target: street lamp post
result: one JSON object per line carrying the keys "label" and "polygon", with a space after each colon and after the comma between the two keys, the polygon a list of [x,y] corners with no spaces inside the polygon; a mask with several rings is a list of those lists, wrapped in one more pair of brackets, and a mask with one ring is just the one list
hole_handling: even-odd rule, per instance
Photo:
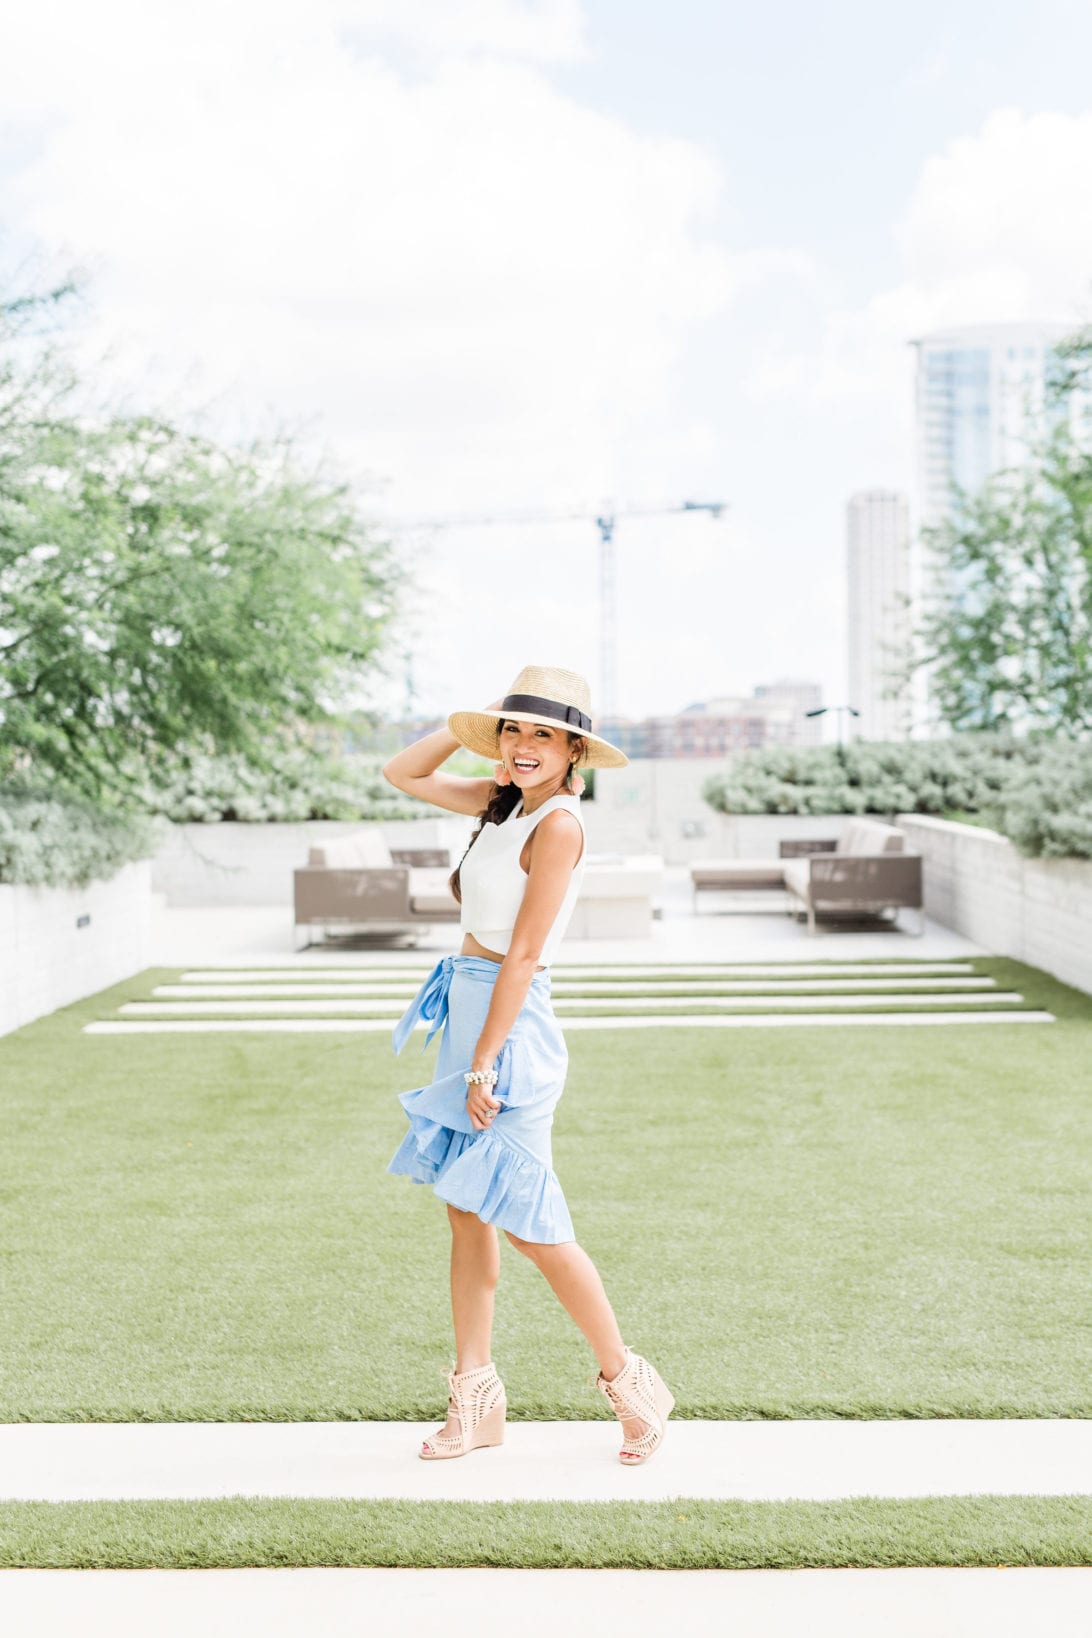
{"label": "street lamp post", "polygon": [[825,706],[806,711],[804,715],[809,718],[820,717],[829,711],[835,713],[837,720],[837,744],[840,750],[843,744],[844,731],[843,727],[844,719],[846,713],[854,717],[860,717],[860,711],[851,705],[845,704],[834,706]]}

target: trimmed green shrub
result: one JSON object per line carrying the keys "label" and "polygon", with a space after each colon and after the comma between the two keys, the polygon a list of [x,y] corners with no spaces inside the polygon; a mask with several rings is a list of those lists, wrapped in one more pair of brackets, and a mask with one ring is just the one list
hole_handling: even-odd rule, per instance
{"label": "trimmed green shrub", "polygon": [[259,768],[242,756],[197,756],[144,797],[149,808],[173,821],[212,823],[231,820],[249,822],[328,820],[386,820],[428,818],[433,810],[399,792],[382,777],[380,760],[373,758],[340,758],[299,745],[279,748],[272,753],[269,767]]}
{"label": "trimmed green shrub", "polygon": [[1023,763],[1027,748],[1014,740],[984,735],[928,742],[855,742],[843,747],[776,747],[741,755],[703,786],[703,796],[717,811],[741,814],[774,813],[810,813],[885,814],[915,812],[939,815],[954,809],[977,813],[995,805],[1006,778],[1005,768],[1015,759]]}
{"label": "trimmed green shrub", "polygon": [[1013,770],[1001,797],[997,825],[1026,854],[1047,857],[1092,857],[1092,744],[1057,743],[1046,748],[1037,762]]}
{"label": "trimmed green shrub", "polygon": [[902,812],[974,819],[999,829],[1029,855],[1092,857],[1092,741],[1025,739],[986,734],[961,734],[943,740],[915,742],[856,742],[840,747],[777,748],[741,754],[703,785],[703,797],[716,811],[734,814],[871,814],[889,816]]}
{"label": "trimmed green shrub", "polygon": [[149,856],[154,851],[156,826],[146,817],[105,812],[83,799],[55,792],[0,788],[0,884],[59,887],[87,885],[93,879],[108,879],[129,861]]}

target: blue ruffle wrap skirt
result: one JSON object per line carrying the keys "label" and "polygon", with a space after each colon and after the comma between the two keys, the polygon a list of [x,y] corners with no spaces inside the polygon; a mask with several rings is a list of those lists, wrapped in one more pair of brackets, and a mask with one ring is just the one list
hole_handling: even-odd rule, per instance
{"label": "blue ruffle wrap skirt", "polygon": [[524,1003],[495,1064],[499,1078],[491,1093],[502,1104],[487,1130],[475,1131],[467,1112],[464,1072],[472,1067],[472,1056],[486,1018],[499,963],[473,956],[453,955],[438,961],[395,1028],[392,1039],[398,1053],[420,1019],[428,1022],[425,1047],[443,1027],[434,1080],[429,1085],[399,1095],[411,1126],[386,1170],[432,1186],[437,1197],[532,1242],[552,1244],[575,1240],[569,1209],[552,1166],[551,1133],[553,1113],[564,1087],[568,1056],[563,1034],[551,1007],[549,968],[535,973]]}

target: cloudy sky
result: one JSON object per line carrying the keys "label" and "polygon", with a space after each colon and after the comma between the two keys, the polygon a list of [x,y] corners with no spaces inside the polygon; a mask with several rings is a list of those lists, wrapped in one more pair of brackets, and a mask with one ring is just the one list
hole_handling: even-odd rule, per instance
{"label": "cloudy sky", "polygon": [[[940,325],[975,321],[1092,319],[1092,7],[1084,0],[920,0],[912,9],[859,0],[785,0],[772,7],[726,0],[103,0],[39,0],[6,16],[0,72],[0,265],[85,268],[91,297],[77,345],[105,390],[128,401],[199,410],[227,435],[288,425],[351,469],[376,516],[397,524],[419,584],[382,704],[435,712],[488,703],[527,661],[572,666],[598,683],[597,511],[727,500],[722,521],[667,515],[619,522],[619,708],[639,716],[788,675],[817,678],[832,703],[844,697],[844,503],[854,488],[913,485],[912,338]],[[542,521],[419,528],[420,520],[504,518],[517,511]]]}

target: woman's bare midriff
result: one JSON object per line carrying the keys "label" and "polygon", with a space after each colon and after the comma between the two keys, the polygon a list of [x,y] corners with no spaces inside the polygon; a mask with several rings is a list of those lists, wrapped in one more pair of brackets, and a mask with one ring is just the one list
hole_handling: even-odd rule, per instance
{"label": "woman's bare midriff", "polygon": [[[503,954],[488,949],[479,942],[470,932],[464,934],[463,943],[460,950],[460,954],[474,956],[493,961],[500,965],[504,958]],[[544,970],[544,964],[537,965],[535,971]]]}

